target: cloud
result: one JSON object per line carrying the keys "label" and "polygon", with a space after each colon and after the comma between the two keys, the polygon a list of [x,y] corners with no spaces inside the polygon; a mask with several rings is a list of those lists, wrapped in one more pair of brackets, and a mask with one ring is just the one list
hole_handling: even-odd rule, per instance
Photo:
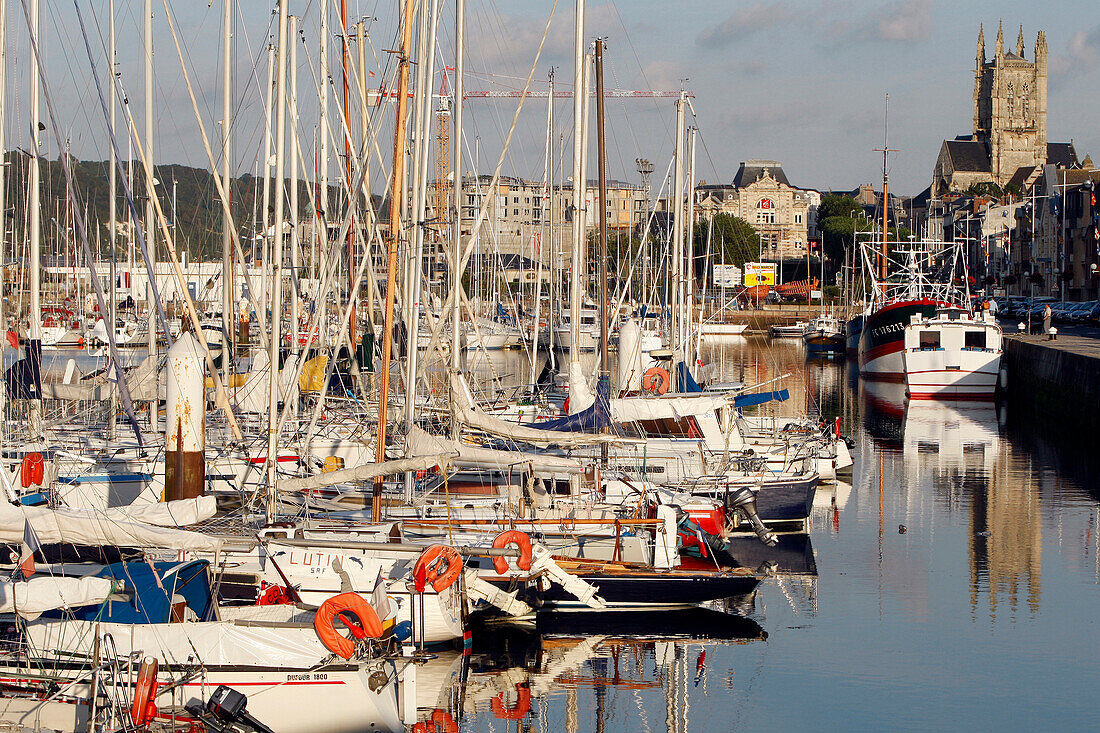
{"label": "cloud", "polygon": [[1060,89],[1065,82],[1079,75],[1092,70],[1100,57],[1100,24],[1088,31],[1077,31],[1072,34],[1064,52],[1056,52],[1051,54],[1049,64],[1050,86],[1052,90]]}
{"label": "cloud", "polygon": [[932,16],[933,0],[900,0],[882,8],[871,15],[863,29],[863,35],[869,39],[882,41],[912,43],[925,40],[931,37],[934,27]]}
{"label": "cloud", "polygon": [[738,40],[742,40],[770,27],[781,24],[793,19],[793,13],[785,3],[774,3],[756,2],[739,8],[731,15],[717,25],[702,31],[697,38],[698,45],[708,48],[719,48],[727,46]]}

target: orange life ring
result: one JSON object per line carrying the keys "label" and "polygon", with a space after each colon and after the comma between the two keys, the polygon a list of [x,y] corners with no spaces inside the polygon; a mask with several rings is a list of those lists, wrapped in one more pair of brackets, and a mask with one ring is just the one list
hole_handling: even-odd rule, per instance
{"label": "orange life ring", "polygon": [[28,488],[33,485],[42,485],[44,478],[44,460],[42,454],[38,452],[34,452],[25,455],[22,460],[20,468],[20,474],[21,484],[23,488]]}
{"label": "orange life ring", "polygon": [[[344,659],[349,659],[355,654],[355,642],[335,629],[334,619],[339,616],[357,638],[379,638],[383,632],[382,624],[376,612],[362,596],[353,592],[345,592],[327,599],[317,611],[314,620],[314,628],[320,640],[330,651]],[[355,616],[355,621],[350,620],[348,616]]]}
{"label": "orange life ring", "polygon": [[[526,533],[516,530],[511,530],[500,533],[494,540],[493,549],[502,549],[513,546],[519,549],[520,555],[515,565],[520,571],[530,571],[532,564],[533,553],[531,539]],[[493,560],[494,568],[499,575],[505,575],[512,569],[509,562],[511,558],[497,555]]]}
{"label": "orange life ring", "polygon": [[454,548],[446,545],[432,545],[422,552],[413,568],[413,574],[416,591],[422,593],[425,589],[429,582],[436,592],[441,592],[451,586],[459,576],[463,566],[462,558]]}
{"label": "orange life ring", "polygon": [[155,703],[156,691],[158,686],[157,679],[158,663],[155,657],[142,662],[134,694],[131,715],[134,725],[142,726],[156,716],[157,710]]}
{"label": "orange life ring", "polygon": [[516,689],[518,698],[514,707],[507,708],[504,703],[504,693],[499,693],[491,700],[491,708],[495,718],[507,720],[522,720],[530,710],[532,697],[528,684],[520,683]]}
{"label": "orange life ring", "polygon": [[660,367],[652,367],[643,374],[642,381],[642,388],[646,393],[661,395],[667,393],[671,384],[671,376],[667,369]]}

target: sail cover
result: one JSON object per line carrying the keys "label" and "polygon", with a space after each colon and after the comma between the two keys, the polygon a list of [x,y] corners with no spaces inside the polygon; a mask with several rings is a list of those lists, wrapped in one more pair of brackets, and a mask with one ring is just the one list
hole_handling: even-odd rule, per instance
{"label": "sail cover", "polygon": [[71,609],[83,606],[101,604],[111,595],[114,584],[110,578],[94,577],[55,577],[42,575],[26,581],[0,583],[0,613],[16,613],[25,618],[33,619],[47,611],[59,609]]}
{"label": "sail cover", "polygon": [[556,472],[584,473],[585,463],[567,457],[528,452],[501,450],[474,445],[431,434],[414,425],[407,436],[407,451],[410,456],[429,455],[454,455],[453,462],[468,467],[505,469],[518,466],[531,467],[535,471]]}
{"label": "sail cover", "polygon": [[615,435],[593,434],[578,432],[561,432],[557,429],[547,429],[516,424],[488,414],[476,407],[471,391],[463,376],[457,372],[451,374],[452,396],[457,419],[465,425],[499,436],[536,445],[576,446],[603,443],[635,442]]}
{"label": "sail cover", "polygon": [[18,506],[0,502],[0,543],[22,543],[26,524],[31,526],[40,543],[66,543],[91,546],[108,545],[132,547],[144,547],[204,551],[219,551],[225,543],[222,539],[194,532],[157,526],[100,512],[71,509],[52,509],[45,507]]}

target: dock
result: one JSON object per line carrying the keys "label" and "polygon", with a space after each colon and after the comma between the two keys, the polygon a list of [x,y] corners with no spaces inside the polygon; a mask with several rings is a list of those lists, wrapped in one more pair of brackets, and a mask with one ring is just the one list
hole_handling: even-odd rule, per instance
{"label": "dock", "polygon": [[1004,341],[1004,359],[1007,370],[1007,398],[1011,403],[1032,408],[1037,412],[1086,425],[1100,425],[1100,339],[1071,335],[1060,335],[1052,341],[1045,335],[1006,335]]}

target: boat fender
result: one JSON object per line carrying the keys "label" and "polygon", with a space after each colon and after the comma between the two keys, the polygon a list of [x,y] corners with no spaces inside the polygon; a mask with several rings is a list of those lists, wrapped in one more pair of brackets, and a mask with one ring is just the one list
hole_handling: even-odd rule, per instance
{"label": "boat fender", "polygon": [[642,381],[642,390],[651,394],[664,395],[669,389],[671,385],[671,377],[669,371],[661,367],[652,367],[643,374]]}
{"label": "boat fender", "polygon": [[[521,571],[530,571],[532,564],[533,555],[531,538],[526,533],[516,530],[510,530],[501,533],[493,540],[493,549],[502,549],[515,546],[521,554],[514,567]],[[494,568],[499,575],[506,575],[512,568],[509,562],[511,558],[501,556],[493,557]]]}
{"label": "boat fender", "polygon": [[353,636],[360,639],[368,637],[377,638],[383,634],[382,624],[376,612],[362,596],[353,592],[345,592],[327,599],[318,610],[314,618],[314,627],[320,641],[333,653],[346,660],[351,658],[355,652],[355,642],[335,629],[334,620],[338,617],[348,626]]}
{"label": "boat fender", "polygon": [[530,710],[531,702],[531,694],[529,685],[521,682],[516,689],[518,699],[514,707],[506,708],[504,702],[504,693],[499,693],[491,700],[491,708],[495,718],[506,720],[522,720]]}
{"label": "boat fender", "polygon": [[436,592],[442,592],[451,586],[459,576],[463,565],[461,557],[457,551],[452,547],[444,545],[432,545],[422,552],[413,568],[413,574],[416,591],[420,594],[424,592],[426,585],[430,583]]}
{"label": "boat fender", "polygon": [[443,710],[436,708],[431,715],[430,720],[419,722],[413,727],[413,733],[458,733],[459,729],[458,724],[450,714]]}
{"label": "boat fender", "polygon": [[34,452],[25,455],[21,462],[20,473],[21,484],[23,488],[28,488],[33,485],[42,485],[44,477],[44,462],[43,455],[39,452]]}
{"label": "boat fender", "polygon": [[143,726],[158,714],[155,702],[157,683],[158,662],[156,658],[147,657],[142,662],[140,667],[132,704],[131,717],[135,726]]}

